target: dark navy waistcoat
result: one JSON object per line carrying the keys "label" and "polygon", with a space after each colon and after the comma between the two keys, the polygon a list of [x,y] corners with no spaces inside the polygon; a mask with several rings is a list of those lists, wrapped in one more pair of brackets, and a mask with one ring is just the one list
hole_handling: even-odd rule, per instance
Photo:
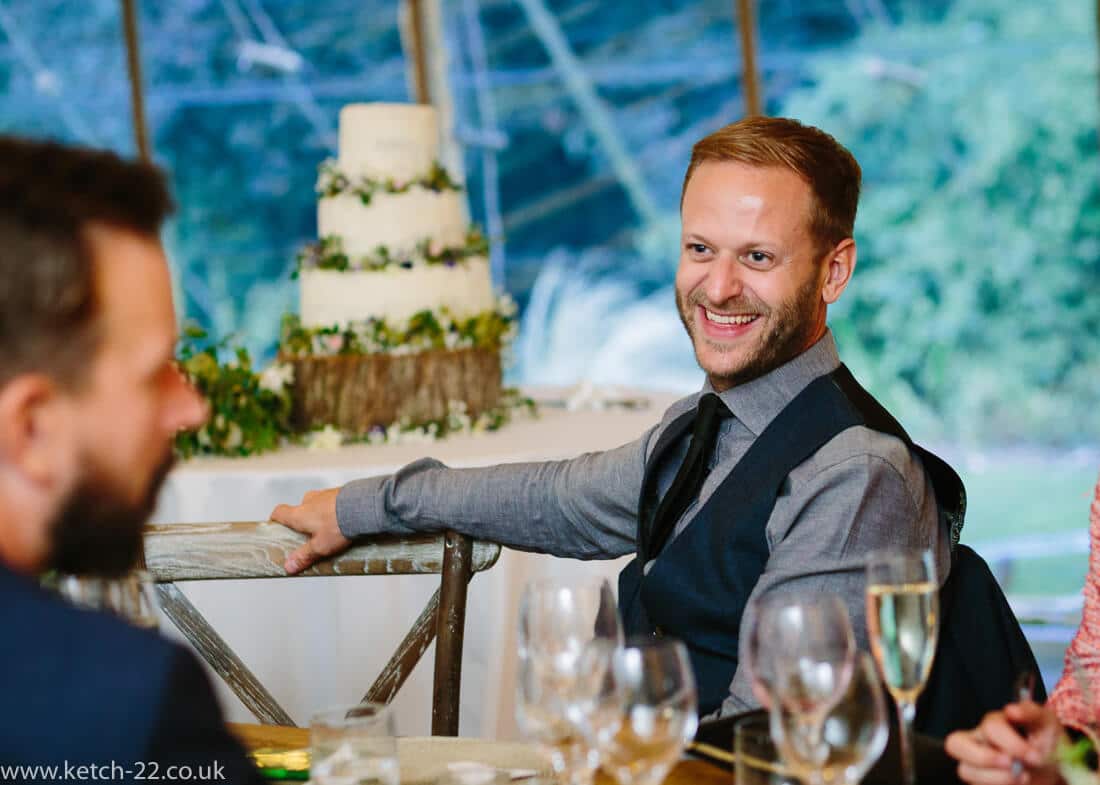
{"label": "dark navy waistcoat", "polygon": [[658,634],[678,638],[687,645],[697,683],[700,715],[717,710],[726,696],[738,664],[739,626],[750,594],[762,574],[770,553],[764,531],[787,475],[843,430],[862,425],[900,438],[918,454],[931,477],[943,525],[950,532],[952,544],[957,541],[965,509],[965,491],[957,474],[941,459],[913,443],[897,421],[859,385],[844,365],[812,382],[797,395],[765,429],[680,534],[670,541],[654,562],[648,574],[643,576],[641,556],[646,550],[657,505],[656,477],[672,447],[690,431],[695,414],[693,409],[672,422],[662,433],[647,462],[639,506],[638,554],[619,575],[619,606],[627,635]]}

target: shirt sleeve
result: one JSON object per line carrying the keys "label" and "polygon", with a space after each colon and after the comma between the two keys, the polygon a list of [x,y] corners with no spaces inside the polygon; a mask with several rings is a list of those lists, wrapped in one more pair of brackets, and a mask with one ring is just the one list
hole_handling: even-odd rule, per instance
{"label": "shirt sleeve", "polygon": [[337,495],[337,521],[342,532],[349,537],[387,533],[436,532],[447,529],[514,548],[579,559],[611,559],[634,551],[638,508],[648,444],[658,427],[651,428],[639,439],[612,450],[585,454],[567,461],[505,464],[487,467],[455,469],[429,458],[415,461],[389,476],[363,479],[346,484]]}
{"label": "shirt sleeve", "polygon": [[[946,533],[941,531],[934,493],[917,457],[909,455],[910,464],[899,469],[892,460],[877,454],[856,454],[825,467],[779,499],[768,525],[770,555],[764,572],[753,591],[741,622],[739,665],[720,713],[724,715],[756,708],[760,702],[754,697],[746,665],[746,643],[754,620],[752,611],[755,599],[772,590],[788,592],[830,592],[838,595],[847,606],[859,649],[869,651],[864,597],[866,556],[872,551],[884,548],[931,548],[936,557],[940,583],[945,581],[951,558]],[[906,474],[917,477],[916,494]]]}

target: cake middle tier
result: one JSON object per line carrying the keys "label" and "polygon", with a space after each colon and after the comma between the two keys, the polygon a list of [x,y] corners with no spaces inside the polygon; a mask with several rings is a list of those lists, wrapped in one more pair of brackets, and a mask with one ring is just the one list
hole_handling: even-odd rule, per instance
{"label": "cake middle tier", "polygon": [[495,305],[488,261],[481,257],[475,257],[451,266],[441,264],[417,265],[411,268],[391,267],[376,271],[339,271],[319,269],[302,269],[299,275],[300,317],[303,326],[309,328],[338,327],[344,330],[350,322],[360,322],[374,317],[395,325],[403,323],[421,311],[445,308],[457,318],[468,318],[493,309]]}
{"label": "cake middle tier", "polygon": [[453,191],[436,191],[415,187],[404,193],[374,195],[367,205],[356,195],[350,192],[318,200],[318,235],[323,238],[331,235],[341,238],[344,251],[352,258],[370,254],[382,245],[393,255],[408,254],[423,240],[428,239],[445,247],[463,246],[467,228],[461,201],[463,194]]}

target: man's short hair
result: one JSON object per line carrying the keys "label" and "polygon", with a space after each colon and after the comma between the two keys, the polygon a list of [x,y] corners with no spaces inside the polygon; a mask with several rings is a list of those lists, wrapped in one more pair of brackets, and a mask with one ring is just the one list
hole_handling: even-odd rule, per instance
{"label": "man's short hair", "polygon": [[813,197],[810,220],[810,230],[821,254],[853,234],[861,183],[861,169],[854,156],[833,137],[817,128],[786,118],[756,116],[746,118],[726,126],[703,138],[694,145],[690,162],[684,179],[683,192],[696,168],[706,162],[734,162],[760,167],[782,167],[800,176],[810,187]]}
{"label": "man's short hair", "polygon": [[30,140],[0,135],[0,362],[0,386],[22,373],[43,371],[70,388],[82,382],[98,347],[99,325],[93,258],[87,231],[91,225],[104,225],[155,237],[173,206],[163,174],[151,164],[125,160],[108,151],[72,147],[49,141]]}

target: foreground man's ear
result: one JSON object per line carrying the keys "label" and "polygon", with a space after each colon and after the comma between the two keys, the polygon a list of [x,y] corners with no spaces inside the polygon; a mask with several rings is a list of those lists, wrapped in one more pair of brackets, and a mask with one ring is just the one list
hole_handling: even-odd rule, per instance
{"label": "foreground man's ear", "polygon": [[55,382],[43,374],[24,374],[15,378],[0,388],[0,460],[9,470],[18,473],[27,483],[47,489],[57,484],[69,471],[68,443],[72,436],[67,417],[67,408]]}

